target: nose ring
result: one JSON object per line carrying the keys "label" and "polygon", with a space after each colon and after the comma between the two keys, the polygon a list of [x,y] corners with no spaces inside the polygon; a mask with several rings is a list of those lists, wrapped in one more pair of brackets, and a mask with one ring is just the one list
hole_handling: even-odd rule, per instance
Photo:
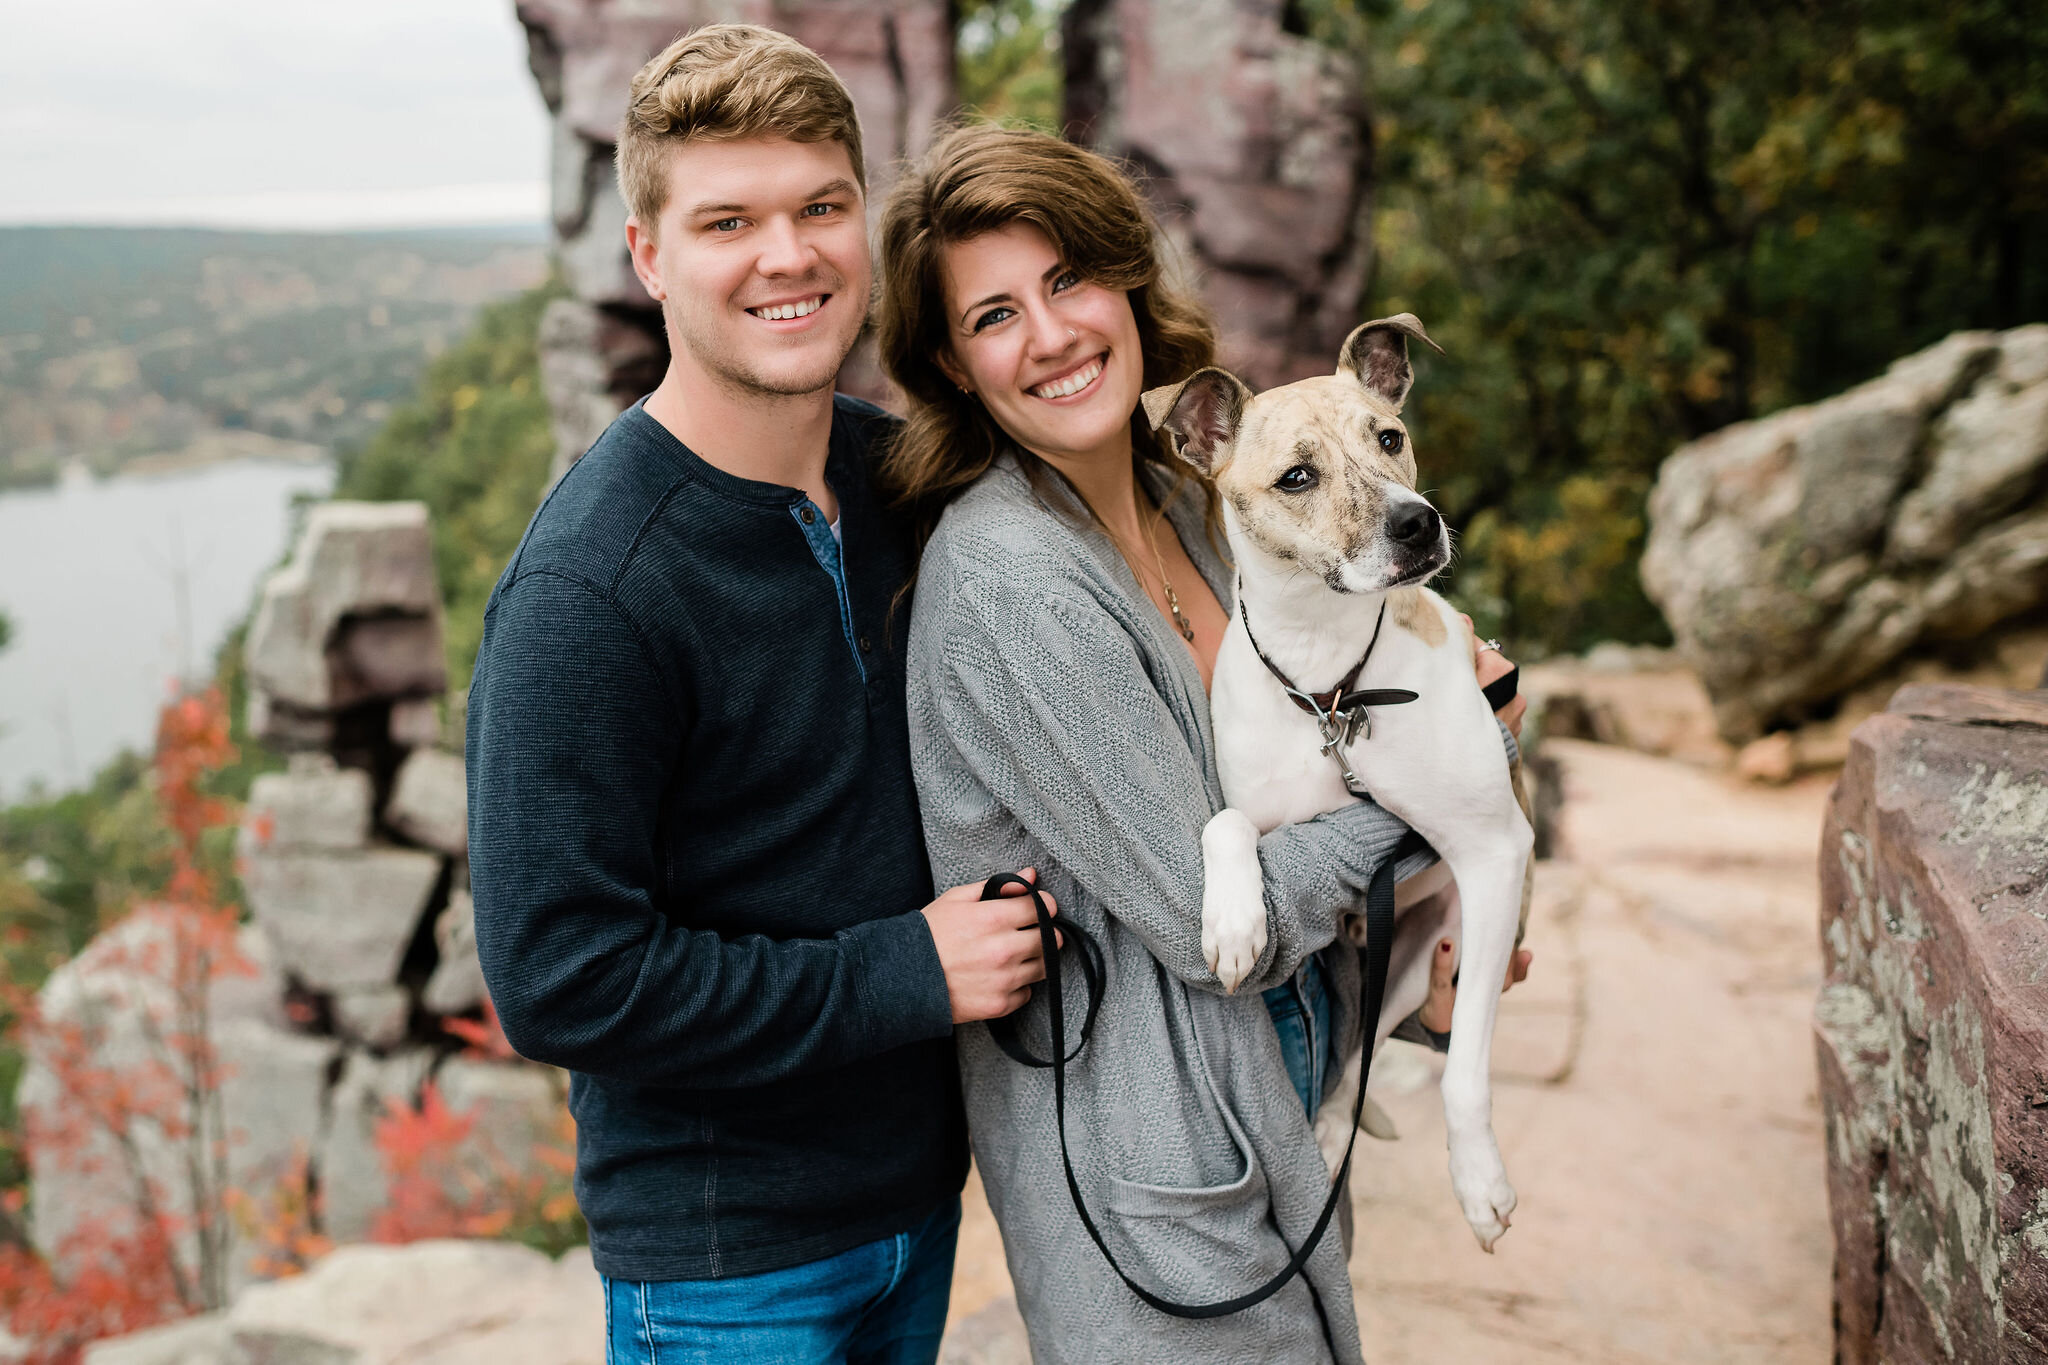
{"label": "nose ring", "polygon": [[1070,341],[1078,341],[1078,334],[1076,330],[1070,327],[1067,329]]}

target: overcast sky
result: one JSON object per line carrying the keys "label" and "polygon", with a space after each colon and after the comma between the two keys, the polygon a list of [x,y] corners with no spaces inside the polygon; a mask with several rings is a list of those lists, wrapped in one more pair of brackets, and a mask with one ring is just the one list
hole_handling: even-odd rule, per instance
{"label": "overcast sky", "polygon": [[510,0],[0,0],[0,223],[166,223],[305,228],[541,221],[545,216],[547,125]]}

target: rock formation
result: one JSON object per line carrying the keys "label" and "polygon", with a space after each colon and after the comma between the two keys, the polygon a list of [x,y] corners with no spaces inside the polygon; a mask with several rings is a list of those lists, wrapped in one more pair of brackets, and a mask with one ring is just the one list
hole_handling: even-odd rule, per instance
{"label": "rock formation", "polygon": [[603,1296],[587,1250],[571,1251],[558,1262],[524,1246],[493,1242],[429,1241],[401,1247],[365,1246],[340,1248],[302,1276],[245,1291],[230,1310],[95,1344],[84,1353],[85,1365],[393,1365],[397,1362],[490,1362],[494,1365],[599,1365],[605,1358]]}
{"label": "rock formation", "polygon": [[[221,979],[213,989],[211,1038],[227,1070],[221,1093],[231,1186],[261,1201],[279,1194],[281,1182],[304,1182],[301,1197],[317,1192],[324,1234],[340,1242],[366,1237],[387,1193],[374,1128],[393,1104],[413,1104],[432,1077],[452,1110],[481,1105],[477,1129],[499,1157],[523,1161],[560,1114],[560,1074],[548,1068],[461,1057],[441,1018],[477,1014],[485,1002],[467,886],[466,791],[461,757],[434,748],[445,668],[430,528],[423,505],[344,503],[316,506],[290,562],[267,581],[247,641],[251,729],[291,753],[286,771],[257,778],[246,805],[238,850],[250,922],[240,944],[257,975]],[[40,1006],[52,1024],[92,1021],[105,1036],[100,1063],[120,1070],[142,1046],[165,989],[140,969],[156,921],[141,912],[104,934],[44,985]],[[69,1231],[90,1219],[123,1220],[133,1201],[119,1159],[45,1161],[33,1171],[36,1244],[53,1256]],[[141,1162],[183,1214],[179,1153],[153,1129],[135,1132]],[[19,1091],[24,1112],[67,1102],[54,1076],[31,1067]],[[247,1248],[234,1250],[235,1284],[246,1278]]]}
{"label": "rock formation", "polygon": [[2048,693],[1914,685],[1857,730],[1828,814],[1821,849],[1821,932],[1826,977],[1814,1017],[1835,1239],[1836,1360],[1850,1365],[1879,1361],[2037,1362],[2048,1359]]}
{"label": "rock formation", "polygon": [[2048,603],[2048,324],[1999,333],[1963,332],[1893,365],[1885,375],[1825,402],[1730,427],[1680,449],[1665,462],[1648,504],[1652,526],[1642,566],[1643,581],[1714,700],[1718,727],[1728,741],[1743,744],[1771,728],[1800,722],[1918,648],[1971,639]]}
{"label": "rock formation", "polygon": [[1223,327],[1222,361],[1260,388],[1331,371],[1342,340],[1359,321],[1371,255],[1370,202],[1373,148],[1358,66],[1349,56],[1290,29],[1298,7],[1275,0],[1195,0],[1171,5],[1123,0],[1075,0],[1062,20],[1067,135],[1127,162],[1147,178],[1152,202]]}
{"label": "rock formation", "polygon": [[[1370,259],[1371,138],[1356,62],[1290,28],[1295,8],[1273,0],[1204,0],[1175,6],[1078,0],[1063,18],[1067,130],[1139,171],[1189,273],[1223,322],[1223,360],[1262,386],[1329,371],[1341,340],[1358,321]],[[543,376],[555,423],[558,473],[582,453],[621,408],[654,387],[667,360],[659,313],[630,271],[622,235],[626,213],[611,170],[615,136],[632,73],[680,32],[698,24],[739,19],[785,30],[823,55],[848,83],[861,116],[873,212],[904,158],[918,155],[955,104],[952,10],[941,0],[654,0],[626,7],[607,0],[518,0],[533,72],[553,119],[551,219],[570,298],[549,306],[540,333]],[[886,402],[887,387],[863,342],[840,377],[841,389]]]}
{"label": "rock formation", "polygon": [[[710,22],[747,21],[786,31],[826,57],[853,93],[861,120],[872,210],[878,207],[900,159],[922,152],[935,125],[954,105],[953,42],[950,8],[943,0],[648,0],[629,6],[603,0],[518,0],[517,14],[528,35],[530,66],[550,113],[553,126],[551,212],[556,249],[572,297],[552,303],[541,321],[540,344],[543,379],[555,422],[557,475],[583,453],[619,410],[656,386],[668,357],[659,310],[634,278],[624,243],[625,209],[611,161],[631,77],[645,62],[687,29]],[[864,343],[841,376],[842,389],[880,397],[885,385]]]}

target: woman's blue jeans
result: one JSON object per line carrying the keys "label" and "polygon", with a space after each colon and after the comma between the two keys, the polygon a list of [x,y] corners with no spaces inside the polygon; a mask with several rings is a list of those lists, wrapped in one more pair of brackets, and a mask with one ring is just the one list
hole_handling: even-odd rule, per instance
{"label": "woman's blue jeans", "polygon": [[1308,1117],[1313,1120],[1320,1105],[1326,1081],[1336,1057],[1326,974],[1318,957],[1309,956],[1293,978],[1262,993],[1276,1031],[1287,1072]]}
{"label": "woman's blue jeans", "polygon": [[606,1305],[607,1365],[867,1365],[934,1365],[944,1333],[961,1211],[957,1197],[910,1230],[815,1262],[761,1274],[719,1280],[639,1282],[602,1277]]}

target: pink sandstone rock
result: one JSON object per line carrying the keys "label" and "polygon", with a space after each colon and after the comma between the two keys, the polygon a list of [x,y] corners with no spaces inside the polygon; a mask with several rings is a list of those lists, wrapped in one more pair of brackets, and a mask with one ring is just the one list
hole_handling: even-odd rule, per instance
{"label": "pink sandstone rock", "polygon": [[1331,371],[1342,340],[1359,321],[1370,259],[1371,134],[1357,65],[1348,55],[1286,29],[1287,7],[1275,0],[1075,0],[1063,18],[1066,134],[1129,163],[1148,177],[1151,198],[1223,326],[1222,361],[1260,388]]}
{"label": "pink sandstone rock", "polygon": [[2048,694],[1950,686],[1902,688],[1887,711],[1858,728],[1828,814],[1821,850],[1821,934],[1826,976],[1815,1019],[1835,1240],[1836,1359],[1848,1365],[1878,1361],[2048,1362]]}

